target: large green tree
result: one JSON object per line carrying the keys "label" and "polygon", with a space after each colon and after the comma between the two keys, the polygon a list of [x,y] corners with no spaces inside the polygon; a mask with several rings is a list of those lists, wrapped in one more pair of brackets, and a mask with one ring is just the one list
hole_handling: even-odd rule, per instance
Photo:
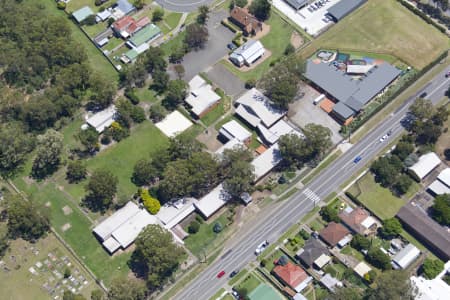
{"label": "large green tree", "polygon": [[62,152],[64,147],[62,134],[50,128],[46,133],[37,137],[38,146],[37,147],[37,153],[35,158],[33,162],[32,171],[33,177],[38,178],[43,178],[48,175],[54,172],[58,167],[60,163]]}
{"label": "large green tree", "polygon": [[118,178],[113,173],[108,170],[104,169],[96,169],[93,173],[88,183],[85,187],[87,194],[82,202],[91,209],[95,211],[103,211],[111,206],[114,197],[117,191]]}
{"label": "large green tree", "polygon": [[368,300],[413,300],[415,294],[413,289],[409,278],[409,274],[405,271],[385,271],[379,275],[375,282],[375,289],[366,289],[366,294],[364,298]]}
{"label": "large green tree", "polygon": [[66,177],[66,179],[71,183],[77,183],[81,181],[85,178],[87,174],[87,170],[85,164],[80,160],[70,160],[67,166]]}
{"label": "large green tree", "polygon": [[224,189],[233,197],[238,198],[243,192],[251,192],[253,186],[252,184],[255,179],[254,168],[251,162],[253,158],[252,154],[248,149],[241,147],[237,147],[232,149],[227,149],[224,151],[220,161],[221,167],[224,177]]}
{"label": "large green tree", "polygon": [[178,267],[180,258],[181,258],[184,252],[174,241],[172,234],[165,229],[158,225],[148,225],[139,235],[135,243],[136,247],[131,258],[131,264],[134,271],[146,278],[148,287],[152,291],[164,285]]}
{"label": "large green tree", "polygon": [[388,270],[392,268],[391,263],[390,257],[379,249],[378,247],[373,247],[369,249],[369,250],[366,257],[368,262],[372,264],[374,266],[383,270]]}
{"label": "large green tree", "polygon": [[449,226],[450,224],[450,196],[449,194],[445,194],[443,195],[439,195],[435,198],[434,203],[431,208],[432,214],[431,214],[434,220],[443,225]]}
{"label": "large green tree", "polygon": [[26,159],[28,153],[33,149],[34,139],[30,134],[26,134],[19,126],[11,125],[0,126],[0,174],[5,175],[11,174],[18,167],[23,164]]}
{"label": "large green tree", "polygon": [[270,16],[271,6],[268,0],[253,0],[250,5],[249,10],[252,14],[260,20],[264,21],[268,19]]}
{"label": "large green tree", "polygon": [[327,298],[329,300],[361,300],[363,299],[360,290],[356,288],[352,287],[339,287],[335,289],[334,293],[330,293]]}
{"label": "large green tree", "polygon": [[84,148],[87,153],[91,153],[95,152],[98,148],[98,140],[99,134],[94,128],[90,127],[89,128],[80,130],[79,134],[77,135],[78,139],[84,147]]}
{"label": "large green tree", "polygon": [[142,280],[131,278],[115,278],[111,283],[107,296],[108,300],[145,300],[147,297],[147,289],[145,284]]}
{"label": "large green tree", "polygon": [[386,219],[383,223],[383,225],[380,229],[380,233],[382,237],[389,239],[391,239],[399,235],[402,231],[402,226],[400,222],[397,218],[393,217],[395,218]]}
{"label": "large green tree", "polygon": [[140,159],[142,160],[137,161],[134,167],[132,177],[132,182],[139,186],[147,185],[149,184],[158,177],[158,173],[153,164],[152,165],[152,160]]}
{"label": "large green tree", "polygon": [[189,50],[198,50],[203,49],[205,45],[208,40],[209,34],[207,27],[203,25],[201,25],[197,23],[189,24],[186,28],[186,35],[184,39],[184,42],[186,46]]}
{"label": "large green tree", "polygon": [[391,186],[395,181],[403,167],[401,160],[395,155],[387,156],[381,157],[371,164],[370,170],[375,174],[375,180],[381,184],[382,186],[387,187]]}
{"label": "large green tree", "polygon": [[168,83],[167,90],[167,94],[162,103],[167,110],[174,110],[178,105],[182,104],[187,95],[188,86],[187,85],[184,81],[177,79],[176,80],[172,80]]}

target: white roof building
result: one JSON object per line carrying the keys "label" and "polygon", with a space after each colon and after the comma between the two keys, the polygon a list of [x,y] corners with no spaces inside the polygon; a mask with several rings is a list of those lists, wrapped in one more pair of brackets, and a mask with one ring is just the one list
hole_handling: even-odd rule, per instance
{"label": "white roof building", "polygon": [[107,21],[106,20],[111,17],[112,13],[110,9],[106,9],[102,11],[97,13],[96,16],[96,20],[97,24],[99,22]]}
{"label": "white roof building", "polygon": [[113,104],[111,106],[101,111],[96,113],[90,117],[86,118],[86,123],[93,127],[98,133],[101,133],[113,123],[116,112],[116,108]]}
{"label": "white roof building", "polygon": [[188,128],[194,124],[182,114],[179,111],[175,110],[164,118],[161,122],[155,124],[157,128],[159,128],[166,136],[170,137],[174,137]]}
{"label": "white roof building", "polygon": [[217,94],[213,90],[211,85],[207,84],[205,80],[198,75],[197,75],[189,82],[190,92],[185,100],[191,107],[194,114],[199,117],[204,114],[219,101],[220,101],[221,97]]}
{"label": "white roof building", "polygon": [[245,147],[243,143],[236,139],[232,139],[227,142],[227,143],[223,145],[218,149],[216,150],[215,154],[220,155],[222,155],[225,150],[229,149],[233,149],[236,147]]}
{"label": "white roof building", "polygon": [[373,68],[373,65],[354,65],[348,64],[347,67],[347,73],[352,74],[366,74],[369,70]]}
{"label": "white roof building", "polygon": [[189,215],[196,210],[194,204],[198,201],[193,198],[184,198],[172,203],[167,203],[162,206],[156,216],[159,219],[166,229],[171,229],[177,225]]}
{"label": "white roof building", "polygon": [[253,165],[255,172],[255,182],[259,181],[263,177],[268,173],[281,162],[282,159],[278,144],[276,143],[269,148],[263,153],[254,159],[251,164]]}
{"label": "white roof building", "polygon": [[320,269],[321,269],[331,261],[331,257],[325,254],[321,254],[314,262],[315,265]]}
{"label": "white roof building", "polygon": [[271,145],[277,142],[281,136],[289,134],[294,133],[303,138],[303,136],[300,132],[296,130],[284,120],[280,120],[277,122],[269,128],[267,128],[263,125],[260,123],[257,127],[265,143]]}
{"label": "white roof building", "polygon": [[341,287],[343,286],[342,282],[327,273],[320,279],[320,281],[326,288],[332,292],[334,291],[336,286]]}
{"label": "white roof building", "polygon": [[230,56],[231,61],[238,66],[246,65],[250,65],[265,54],[265,49],[261,42],[257,40],[249,40],[234,51]]}
{"label": "white roof building", "polygon": [[450,168],[446,168],[439,174],[437,178],[433,183],[429,185],[428,189],[435,195],[437,195],[450,194]]}
{"label": "white roof building", "polygon": [[396,268],[405,269],[420,256],[420,250],[412,244],[409,244],[401,250],[394,256],[392,260],[395,269]]}
{"label": "white roof building", "polygon": [[230,197],[224,189],[222,184],[220,184],[209,193],[195,203],[194,204],[201,214],[207,218],[208,218],[212,215],[218,210],[226,204]]}
{"label": "white roof building", "polygon": [[365,274],[372,270],[365,262],[361,261],[360,263],[356,265],[353,269],[361,278],[363,278]]}
{"label": "white roof building", "polygon": [[235,139],[238,141],[243,143],[247,141],[251,138],[252,134],[250,131],[249,131],[235,120],[231,120],[223,125],[222,126],[218,132],[229,140],[231,140]]}
{"label": "white roof building", "polygon": [[445,265],[444,270],[435,278],[431,280],[428,280],[420,276],[421,277],[412,276],[411,279],[412,284],[416,291],[415,300],[445,300],[449,298],[450,292],[450,285],[443,281],[443,276],[448,272],[450,272],[450,260]]}
{"label": "white roof building", "polygon": [[158,224],[158,220],[144,209],[140,209],[136,204],[130,201],[127,204],[94,228],[93,232],[101,239],[103,245],[108,251],[111,254],[120,248],[125,249],[135,240],[144,227],[150,224]]}
{"label": "white roof building", "polygon": [[236,113],[248,123],[255,128],[261,123],[268,128],[270,127],[279,120],[286,114],[286,111],[279,110],[270,104],[270,100],[258,90],[255,87],[245,93],[238,99],[236,101],[237,106]]}
{"label": "white roof building", "polygon": [[441,163],[441,161],[437,155],[436,153],[432,152],[420,156],[419,161],[409,168],[410,172],[411,172],[421,180],[433,170]]}

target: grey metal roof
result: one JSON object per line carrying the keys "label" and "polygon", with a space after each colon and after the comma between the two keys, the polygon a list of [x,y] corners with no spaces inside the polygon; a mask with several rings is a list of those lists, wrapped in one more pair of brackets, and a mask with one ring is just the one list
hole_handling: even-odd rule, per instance
{"label": "grey metal roof", "polygon": [[333,112],[334,112],[340,116],[344,119],[348,119],[349,118],[355,114],[355,112],[345,104],[342,102],[338,102],[333,108]]}
{"label": "grey metal roof", "polygon": [[[332,96],[337,100],[344,103],[354,111],[357,112],[374,97],[398,76],[400,75],[401,71],[388,63],[383,63],[374,67],[361,79],[355,79],[336,67],[332,64],[324,63],[318,63],[308,60],[306,70],[305,76]],[[340,108],[335,106],[335,110]]]}
{"label": "grey metal roof", "polygon": [[363,4],[368,0],[342,0],[337,3],[328,9],[328,13],[331,15],[338,21],[343,18]]}
{"label": "grey metal roof", "polygon": [[287,3],[295,9],[297,10],[304,6],[308,3],[308,0],[285,0],[286,4]]}

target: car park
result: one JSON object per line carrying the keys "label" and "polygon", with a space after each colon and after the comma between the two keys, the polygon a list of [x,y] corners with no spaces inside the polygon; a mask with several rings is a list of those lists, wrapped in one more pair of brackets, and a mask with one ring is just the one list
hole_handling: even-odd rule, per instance
{"label": "car park", "polygon": [[259,255],[266,249],[269,244],[270,243],[266,240],[259,245],[258,246],[255,251],[255,255]]}
{"label": "car park", "polygon": [[217,274],[217,278],[221,278],[222,277],[225,275],[225,271],[223,270],[221,271]]}

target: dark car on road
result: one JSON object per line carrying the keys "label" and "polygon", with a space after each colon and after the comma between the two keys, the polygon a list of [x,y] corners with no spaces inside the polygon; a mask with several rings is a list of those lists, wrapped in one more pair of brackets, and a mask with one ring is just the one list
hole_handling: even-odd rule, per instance
{"label": "dark car on road", "polygon": [[238,274],[239,272],[239,270],[235,270],[231,272],[229,276],[231,278],[232,278]]}

